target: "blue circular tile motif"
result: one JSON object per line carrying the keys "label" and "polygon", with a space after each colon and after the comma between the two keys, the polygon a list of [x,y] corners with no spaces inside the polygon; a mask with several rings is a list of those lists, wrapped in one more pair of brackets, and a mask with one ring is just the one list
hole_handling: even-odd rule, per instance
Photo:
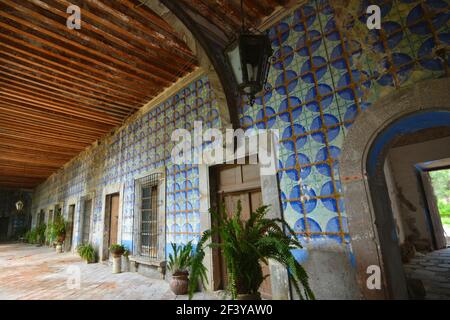
{"label": "blue circular tile motif", "polygon": [[[348,233],[348,227],[347,220],[345,217],[341,217],[341,224],[339,222],[339,217],[337,216],[332,218],[327,222],[326,228],[326,232],[333,233],[339,233],[341,232]],[[342,242],[342,237],[339,235],[328,235],[328,237],[333,239],[339,242]],[[346,241],[348,241],[350,236],[346,235],[345,237]],[[341,225],[342,223],[342,231],[341,229]]]}
{"label": "blue circular tile motif", "polygon": [[[304,57],[308,57],[316,51],[320,46],[322,41],[320,32],[316,30],[309,30],[306,35],[304,35],[300,36],[297,42],[296,50],[299,55]],[[310,45],[308,47],[307,44],[308,41],[310,41]]]}
{"label": "blue circular tile motif", "polygon": [[[292,140],[288,141],[284,141],[283,144],[288,150],[293,151],[301,149],[306,143],[307,141],[307,136],[305,135],[306,131],[304,127],[298,124],[294,124],[293,126],[289,126],[284,130],[282,135],[282,139],[287,139],[291,138],[296,137],[295,143],[295,147],[293,142]],[[299,137],[297,137],[299,135],[303,135]]]}
{"label": "blue circular tile motif", "polygon": [[353,91],[349,86],[355,83],[360,83],[363,79],[369,79],[369,75],[365,71],[353,70],[351,72],[351,78],[349,72],[348,72],[341,76],[338,82],[338,88],[348,87],[338,91],[339,96],[344,99],[353,101],[355,99],[354,92],[357,94],[357,98],[361,98],[364,94],[363,90],[371,87],[371,80],[366,80],[361,83],[361,85],[356,86]]}
{"label": "blue circular tile motif", "polygon": [[[345,126],[345,127],[349,127],[352,125],[351,121],[354,121],[358,113],[357,107],[356,104],[351,104],[347,109],[344,116]],[[360,105],[361,111],[363,111],[367,109],[370,105],[370,103],[361,103]]]}
{"label": "blue circular tile motif", "polygon": [[[334,212],[338,212],[338,210],[337,203],[335,198],[333,198],[335,193],[339,193],[341,191],[340,188],[340,183],[339,181],[335,181],[336,191],[335,189],[332,181],[328,181],[322,186],[320,195],[326,198],[322,198],[321,200],[324,206],[330,211]],[[339,198],[339,208],[343,208],[343,200]]]}
{"label": "blue circular tile motif", "polygon": [[286,95],[294,90],[297,86],[298,81],[296,72],[291,70],[287,70],[286,72],[282,72],[278,77],[276,80],[276,91],[281,95]]}
{"label": "blue circular tile motif", "polygon": [[312,138],[316,141],[320,143],[326,143],[326,136],[329,142],[333,141],[339,134],[340,130],[339,121],[336,117],[330,114],[323,114],[323,122],[321,117],[316,117],[313,121],[309,130],[313,131],[322,130],[321,132],[316,132],[312,134]]}
{"label": "blue circular tile motif", "polygon": [[[285,166],[287,168],[293,168],[286,171],[286,173],[290,179],[294,181],[298,181],[299,179],[299,174],[296,168],[295,167],[297,163],[297,159],[298,159],[299,165],[302,166],[310,164],[310,159],[305,155],[301,153],[298,153],[296,157],[295,153],[287,158]],[[311,166],[307,166],[309,167],[302,167],[300,170],[300,178],[302,179],[306,179],[310,174],[312,169]]]}
{"label": "blue circular tile motif", "polygon": [[324,33],[326,37],[327,40],[333,41],[337,41],[341,38],[336,26],[336,24],[334,18],[332,18],[334,17],[330,18],[326,24],[324,29]]}
{"label": "blue circular tile motif", "polygon": [[346,60],[344,56],[344,51],[348,56],[349,66],[353,65],[353,56],[357,56],[361,54],[361,45],[356,41],[352,41],[352,45],[350,46],[348,40],[345,43],[345,52],[341,43],[337,44],[333,49],[331,53],[331,60],[334,61],[330,63],[335,69],[343,70],[347,69],[347,64]]}
{"label": "blue circular tile motif", "polygon": [[[401,53],[394,53],[391,55],[392,63],[386,58],[382,61],[383,66],[385,70],[389,70],[393,66],[398,70],[396,74],[400,84],[406,81],[412,71],[413,65],[413,59],[409,55]],[[377,81],[380,85],[387,86],[394,86],[394,76],[390,73],[386,73],[380,77]]]}
{"label": "blue circular tile motif", "polygon": [[[316,221],[311,218],[307,218],[308,229],[306,226],[305,222],[305,218],[304,217],[297,220],[297,221],[294,225],[294,231],[300,233],[310,231],[308,232],[317,233],[321,233],[322,231],[321,227],[320,226]],[[317,236],[321,237],[319,236],[321,235],[315,235],[312,237]]]}
{"label": "blue circular tile motif", "polygon": [[[433,36],[425,41],[421,46],[418,51],[418,57],[420,58],[419,63],[426,69],[434,71],[438,71],[443,70],[443,61],[438,58],[431,58],[432,52],[435,47],[436,47],[436,43]],[[438,39],[443,43],[450,46],[450,33],[438,33]],[[448,65],[450,66],[450,53],[448,53],[447,56]]]}
{"label": "blue circular tile motif", "polygon": [[[430,26],[428,22],[425,18],[425,12],[421,4],[419,4],[410,11],[406,19],[407,24],[411,32],[420,35],[427,35],[431,33]],[[450,12],[446,12],[434,13],[438,10],[444,9],[448,6],[446,2],[441,0],[428,0],[423,4],[427,7],[427,11],[431,12],[432,17],[432,24],[435,29],[439,29],[447,24],[450,17]]]}
{"label": "blue circular tile motif", "polygon": [[272,41],[272,45],[276,47],[280,46],[283,43],[288,39],[290,32],[290,28],[288,24],[283,22],[271,28],[269,32],[269,36]]}
{"label": "blue circular tile motif", "polygon": [[303,191],[304,200],[303,203],[300,199],[302,195],[299,185],[295,185],[291,191],[290,199],[297,199],[295,200],[291,200],[291,205],[293,209],[302,214],[306,213],[307,214],[312,212],[316,208],[317,204],[317,199],[315,199],[316,195],[315,191],[311,187],[310,189],[306,188]]}
{"label": "blue circular tile motif", "polygon": [[[255,98],[255,104],[263,106],[263,102],[266,103],[270,102],[270,100],[272,97],[273,89],[271,84],[270,83],[266,83],[266,85],[264,89],[264,93],[263,95],[259,95],[256,97]],[[249,107],[248,104],[247,107]]]}
{"label": "blue circular tile motif", "polygon": [[260,122],[256,124],[257,128],[262,129],[272,128],[276,121],[276,117],[273,117],[274,113],[275,115],[275,111],[273,108],[269,107],[264,107],[266,108],[259,110],[256,116],[256,121],[264,121],[266,116],[267,120],[267,125],[266,127],[266,122]]}
{"label": "blue circular tile motif", "polygon": [[290,46],[285,45],[274,53],[274,57],[276,62],[272,66],[277,70],[283,70],[283,68],[287,68],[291,63],[293,59],[294,55],[293,48]]}
{"label": "blue circular tile motif", "polygon": [[[393,49],[400,43],[403,38],[403,31],[401,26],[399,23],[391,21],[387,21],[382,23],[382,30],[385,34],[386,42],[388,48]],[[379,39],[372,46],[376,52],[385,52],[385,48],[383,42],[380,37],[381,37],[381,31],[374,29],[369,32],[369,36],[373,39]]]}
{"label": "blue circular tile motif", "polygon": [[[315,73],[316,79],[316,80],[320,80],[325,74],[327,70],[327,63],[325,59],[323,57],[319,56],[314,56],[312,59],[312,66],[311,64],[311,60],[309,59],[303,64],[301,68],[302,80],[307,83],[315,83],[315,80],[314,75]],[[314,68],[316,68],[314,72],[312,71],[314,66]]]}
{"label": "blue circular tile motif", "polygon": [[[309,89],[306,96],[306,100],[309,101],[306,105],[308,109],[314,112],[320,112],[320,105],[322,106],[322,110],[324,110],[331,104],[333,100],[332,89],[329,85],[325,84],[319,84],[316,90],[315,86]],[[320,94],[321,98],[321,104],[319,105],[318,99]]]}
{"label": "blue circular tile motif", "polygon": [[[302,111],[301,102],[299,98],[292,96],[282,101],[279,108],[280,118],[282,121],[291,123],[290,122],[296,120],[294,119],[298,119],[301,114]],[[291,111],[293,119],[292,120],[288,111],[289,109],[293,110]]]}
{"label": "blue circular tile motif", "polygon": [[293,21],[294,30],[298,32],[303,31],[304,31],[311,26],[314,22],[316,18],[315,12],[314,8],[308,5],[304,5],[299,9],[294,12],[294,23]]}
{"label": "blue circular tile motif", "polygon": [[[340,148],[339,148],[335,146],[329,146],[328,148],[326,147],[322,148],[318,151],[316,155],[315,162],[323,162],[327,160],[328,158],[328,153],[330,153],[330,157],[333,161],[333,169],[336,169],[338,164],[338,160],[341,152]],[[316,165],[317,170],[323,175],[330,177],[331,175],[331,168],[330,168],[328,163],[323,163],[325,164],[320,164]]]}
{"label": "blue circular tile motif", "polygon": [[249,116],[245,116],[241,118],[241,125],[247,127],[252,125],[253,123],[253,119]]}

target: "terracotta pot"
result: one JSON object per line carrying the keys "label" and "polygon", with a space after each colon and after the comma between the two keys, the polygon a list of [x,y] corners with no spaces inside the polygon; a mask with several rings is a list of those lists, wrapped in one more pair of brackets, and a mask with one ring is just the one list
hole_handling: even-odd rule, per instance
{"label": "terracotta pot", "polygon": [[124,251],[122,250],[111,250],[111,254],[114,258],[121,257],[123,255]]}
{"label": "terracotta pot", "polygon": [[237,296],[237,300],[261,300],[261,296],[259,292],[255,294],[238,294]]}
{"label": "terracotta pot", "polygon": [[187,294],[188,290],[188,272],[183,272],[185,273],[177,273],[172,275],[172,278],[170,282],[170,287],[172,291],[175,295],[183,295]]}

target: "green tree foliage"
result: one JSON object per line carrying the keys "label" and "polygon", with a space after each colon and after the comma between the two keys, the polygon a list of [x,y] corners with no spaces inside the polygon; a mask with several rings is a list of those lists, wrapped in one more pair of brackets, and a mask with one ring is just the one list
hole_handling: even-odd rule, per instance
{"label": "green tree foliage", "polygon": [[430,172],[430,176],[432,181],[434,192],[438,202],[438,207],[442,218],[442,222],[450,227],[450,169],[445,170],[441,170],[435,171]]}

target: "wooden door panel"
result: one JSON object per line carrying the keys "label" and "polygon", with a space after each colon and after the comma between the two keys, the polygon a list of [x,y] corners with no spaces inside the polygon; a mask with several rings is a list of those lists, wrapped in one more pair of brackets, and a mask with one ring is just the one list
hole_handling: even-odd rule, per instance
{"label": "wooden door panel", "polygon": [[[259,166],[255,165],[245,165],[241,166],[220,167],[217,176],[217,186],[219,203],[224,203],[226,212],[228,216],[235,215],[238,201],[241,201],[242,211],[241,216],[244,221],[248,220],[251,212],[255,210],[262,205],[262,195],[260,187],[260,183]],[[225,262],[223,256],[218,252],[213,252],[213,261],[215,268],[220,270],[220,275],[215,274],[215,284],[219,278],[220,284],[215,286],[215,289],[223,288],[227,281],[227,275]],[[270,277],[266,277],[259,290],[263,298],[271,299],[271,282]],[[270,275],[270,268],[266,265],[262,264],[263,275]],[[255,186],[251,190],[249,186]]]}

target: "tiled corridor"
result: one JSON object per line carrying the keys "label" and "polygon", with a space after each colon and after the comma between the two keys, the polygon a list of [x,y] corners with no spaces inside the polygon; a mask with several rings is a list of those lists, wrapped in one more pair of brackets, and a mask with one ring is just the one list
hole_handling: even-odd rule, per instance
{"label": "tiled corridor", "polygon": [[[63,299],[94,300],[109,299],[113,300],[136,299],[187,299],[187,296],[175,296],[170,290],[167,281],[151,279],[135,273],[112,274],[110,266],[98,263],[89,265],[81,261],[79,257],[70,253],[56,254],[54,249],[24,244],[0,244],[0,299]],[[197,293],[194,299],[212,299],[214,296],[203,293]],[[78,288],[75,281],[78,270],[80,275],[80,284]]]}
{"label": "tiled corridor", "polygon": [[413,279],[421,280],[423,284],[426,294],[425,299],[450,299],[450,248],[436,251],[423,255],[417,256],[411,260],[409,264],[405,265],[406,274],[408,278]]}

